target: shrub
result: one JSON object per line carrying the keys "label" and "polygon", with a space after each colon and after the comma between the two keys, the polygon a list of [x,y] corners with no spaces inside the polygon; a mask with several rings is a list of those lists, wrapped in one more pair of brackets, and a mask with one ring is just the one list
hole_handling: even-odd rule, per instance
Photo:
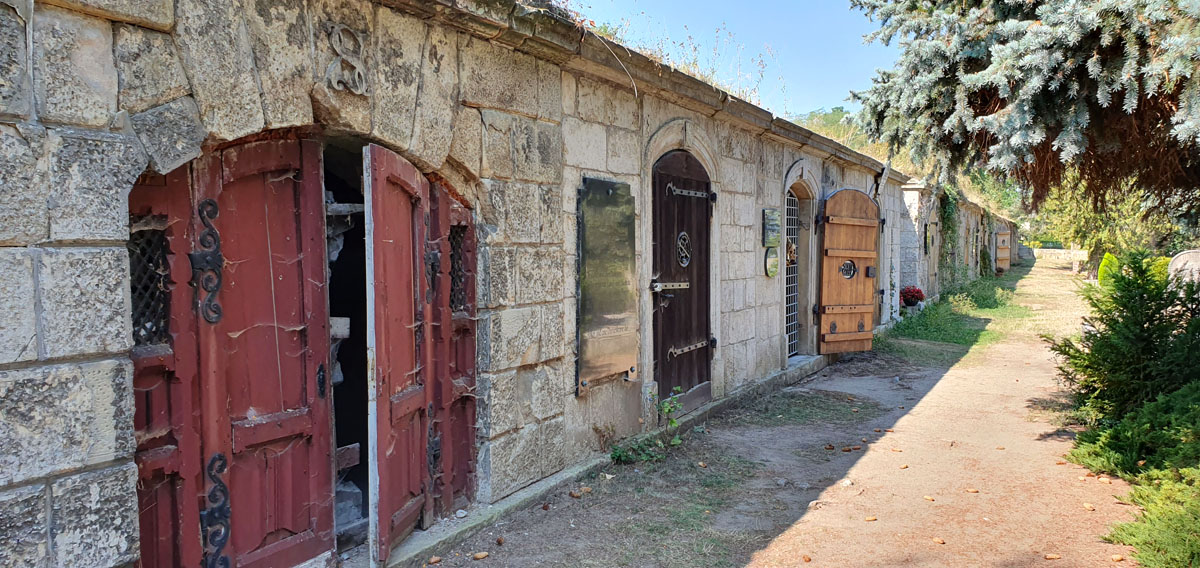
{"label": "shrub", "polygon": [[1127,500],[1144,509],[1134,522],[1117,525],[1107,538],[1112,541],[1136,547],[1134,558],[1145,568],[1172,568],[1200,566],[1200,469],[1157,470],[1142,476]]}
{"label": "shrub", "polygon": [[1093,470],[1106,472],[1130,478],[1150,469],[1191,468],[1200,467],[1200,382],[1193,382],[1172,393],[1161,395],[1157,400],[1148,403],[1125,417],[1110,428],[1099,428],[1080,433],[1076,448],[1069,454],[1073,460]]}
{"label": "shrub", "polygon": [[1081,292],[1093,315],[1084,319],[1085,329],[1080,340],[1044,338],[1058,357],[1060,378],[1074,391],[1079,405],[1096,417],[1114,420],[1162,394],[1172,392],[1191,382],[1200,381],[1200,365],[1195,365],[1196,353],[1200,353],[1200,284],[1161,278],[1144,251],[1135,251],[1119,257],[1119,266],[1110,272],[1106,285],[1086,285]]}

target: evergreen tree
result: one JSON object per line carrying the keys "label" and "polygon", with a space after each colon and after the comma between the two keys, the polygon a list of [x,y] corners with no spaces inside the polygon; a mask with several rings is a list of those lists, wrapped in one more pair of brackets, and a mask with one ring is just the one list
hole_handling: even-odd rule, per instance
{"label": "evergreen tree", "polygon": [[881,25],[867,40],[900,43],[903,49],[894,69],[877,73],[872,87],[851,97],[864,105],[857,119],[867,134],[896,150],[909,147],[917,159],[928,161],[943,182],[969,167],[984,167],[1029,189],[1031,205],[1037,207],[1071,170],[1077,172],[1089,199],[1102,207],[1110,196],[1147,191],[1155,208],[1190,215],[1200,214],[1200,77],[1200,0],[849,0]]}

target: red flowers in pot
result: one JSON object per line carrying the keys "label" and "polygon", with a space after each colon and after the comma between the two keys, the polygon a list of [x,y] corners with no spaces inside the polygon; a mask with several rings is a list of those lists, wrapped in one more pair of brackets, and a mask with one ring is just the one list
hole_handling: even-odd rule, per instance
{"label": "red flowers in pot", "polygon": [[905,306],[911,307],[916,305],[925,299],[925,295],[921,289],[915,286],[906,286],[900,292],[900,297]]}

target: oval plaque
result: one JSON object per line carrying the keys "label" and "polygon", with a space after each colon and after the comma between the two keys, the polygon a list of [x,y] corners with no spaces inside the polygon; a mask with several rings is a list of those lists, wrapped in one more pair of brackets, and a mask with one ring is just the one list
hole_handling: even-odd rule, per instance
{"label": "oval plaque", "polygon": [[766,249],[765,260],[765,272],[767,277],[776,277],[779,271],[780,259],[778,247],[769,247]]}
{"label": "oval plaque", "polygon": [[844,278],[851,279],[858,273],[858,269],[855,263],[851,260],[847,260],[839,267],[838,271]]}
{"label": "oval plaque", "polygon": [[692,254],[691,247],[690,238],[686,232],[680,232],[677,238],[677,256],[678,262],[682,267],[686,267],[690,264],[691,254]]}

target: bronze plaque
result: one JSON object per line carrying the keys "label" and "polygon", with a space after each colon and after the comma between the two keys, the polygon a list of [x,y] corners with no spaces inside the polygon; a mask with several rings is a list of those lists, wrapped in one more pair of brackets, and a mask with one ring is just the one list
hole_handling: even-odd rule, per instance
{"label": "bronze plaque", "polygon": [[578,349],[577,372],[577,391],[598,379],[635,372],[639,346],[635,259],[635,226],[634,203],[629,184],[585,177],[577,201],[578,223],[578,296],[577,333]]}

